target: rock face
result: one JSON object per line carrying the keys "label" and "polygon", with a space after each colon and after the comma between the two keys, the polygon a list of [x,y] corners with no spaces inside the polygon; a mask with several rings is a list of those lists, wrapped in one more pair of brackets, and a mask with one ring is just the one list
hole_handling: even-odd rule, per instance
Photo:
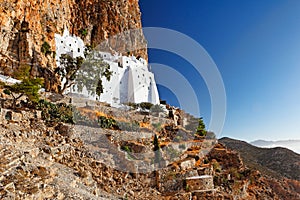
{"label": "rock face", "polygon": [[[138,0],[109,0],[90,0],[86,1],[80,0],[70,0],[66,1],[56,0],[47,0],[43,1],[35,0],[27,0],[23,1],[19,0],[14,1],[10,0],[5,0],[0,3],[0,23],[1,27],[0,32],[0,73],[7,75],[11,75],[22,65],[31,65],[31,74],[34,76],[41,76],[45,78],[46,90],[56,91],[59,81],[58,77],[53,76],[53,72],[55,68],[55,45],[54,34],[58,33],[62,34],[65,27],[69,29],[70,33],[81,37],[86,43],[95,47],[110,37],[128,30],[141,28],[141,16],[138,3]],[[105,44],[108,50],[114,50],[123,53],[130,53],[147,59],[146,43],[143,35],[141,31],[135,31],[134,34],[131,33],[121,37],[118,41],[113,39]],[[143,47],[143,49],[134,51],[132,50],[131,46]]]}

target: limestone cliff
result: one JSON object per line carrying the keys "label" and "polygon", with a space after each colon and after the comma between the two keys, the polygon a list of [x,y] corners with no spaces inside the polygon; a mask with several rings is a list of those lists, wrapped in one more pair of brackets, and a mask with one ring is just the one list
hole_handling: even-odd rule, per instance
{"label": "limestone cliff", "polygon": [[[63,32],[64,28],[68,28],[71,33],[81,37],[86,43],[95,46],[99,45],[104,40],[119,33],[132,29],[141,28],[141,14],[139,9],[138,0],[69,0],[65,1],[59,0],[0,0],[0,7],[0,73],[10,75],[22,65],[31,65],[31,74],[34,76],[41,76],[45,78],[46,90],[57,90],[58,78],[54,76],[53,71],[55,67],[55,47],[54,34]],[[111,50],[115,50],[122,53],[130,51],[127,45],[134,46],[143,46],[143,50],[131,51],[134,55],[143,57],[147,59],[146,43],[141,31],[139,34],[132,34],[123,37],[123,42],[111,40],[107,46]]]}

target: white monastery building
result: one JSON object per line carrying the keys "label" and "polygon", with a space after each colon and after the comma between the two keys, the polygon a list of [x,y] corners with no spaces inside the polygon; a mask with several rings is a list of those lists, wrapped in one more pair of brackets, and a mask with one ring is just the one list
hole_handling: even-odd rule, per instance
{"label": "white monastery building", "polygon": [[[101,59],[110,65],[110,71],[112,71],[112,75],[109,82],[106,78],[102,78],[102,82],[104,90],[100,97],[100,102],[106,102],[117,108],[122,104],[130,102],[134,103],[149,102],[153,104],[159,104],[159,97],[154,75],[148,67],[147,61],[141,58],[137,58],[134,56],[129,56],[113,55],[109,53],[99,51],[95,53],[95,58]],[[79,37],[71,36],[67,30],[65,30],[62,36],[58,34],[55,34],[56,48],[56,59],[58,67],[59,65],[59,57],[63,54],[68,54],[74,58],[79,56],[84,57],[84,51],[85,47],[83,41]],[[86,98],[95,100],[98,97],[89,95],[85,89],[81,94],[85,96]],[[75,91],[68,91],[74,93],[79,93]]]}

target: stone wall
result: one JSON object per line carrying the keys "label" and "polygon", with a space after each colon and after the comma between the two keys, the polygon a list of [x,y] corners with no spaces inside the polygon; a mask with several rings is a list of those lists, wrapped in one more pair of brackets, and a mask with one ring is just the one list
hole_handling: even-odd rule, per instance
{"label": "stone wall", "polygon": [[203,176],[198,176],[190,177],[186,178],[186,182],[188,190],[193,191],[203,191],[212,190],[214,189],[213,176],[207,175],[201,175]]}

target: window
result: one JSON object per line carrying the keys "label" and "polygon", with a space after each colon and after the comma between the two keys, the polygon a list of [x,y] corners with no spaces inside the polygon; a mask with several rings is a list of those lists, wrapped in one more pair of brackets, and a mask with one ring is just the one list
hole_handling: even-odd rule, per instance
{"label": "window", "polygon": [[60,42],[63,43],[63,41]]}
{"label": "window", "polygon": [[80,48],[78,48],[78,53],[80,53]]}
{"label": "window", "polygon": [[69,44],[70,47],[73,45]]}

